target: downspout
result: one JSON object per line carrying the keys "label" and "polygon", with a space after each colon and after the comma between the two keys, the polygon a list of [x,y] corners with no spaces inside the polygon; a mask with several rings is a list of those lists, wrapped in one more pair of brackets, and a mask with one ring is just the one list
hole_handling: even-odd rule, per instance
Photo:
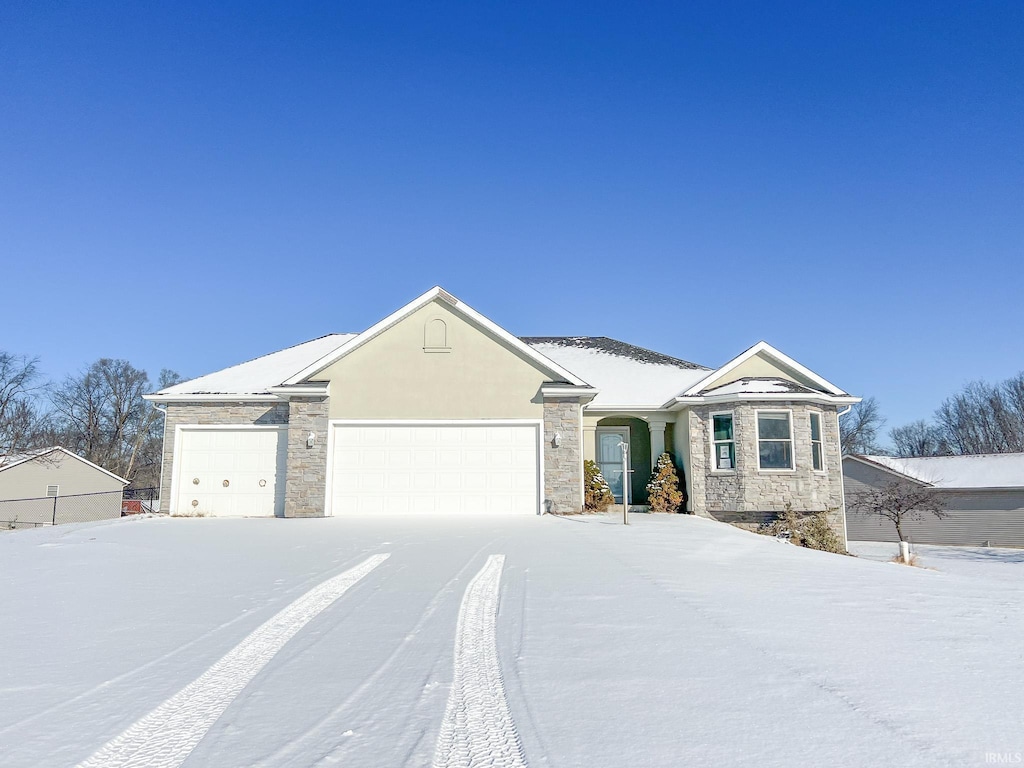
{"label": "downspout", "polygon": [[[845,496],[845,481],[842,462],[842,449],[840,445],[840,464],[839,469],[840,487],[841,491],[844,540],[846,546],[848,547],[849,539],[848,540],[846,505]],[[837,435],[841,435],[840,424],[841,417],[851,412],[854,404],[850,404],[843,411],[837,411]]]}

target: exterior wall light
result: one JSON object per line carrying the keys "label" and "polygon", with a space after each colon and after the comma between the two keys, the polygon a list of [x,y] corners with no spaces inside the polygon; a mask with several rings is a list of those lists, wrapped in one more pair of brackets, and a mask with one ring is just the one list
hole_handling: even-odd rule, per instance
{"label": "exterior wall light", "polygon": [[556,432],[553,437],[552,443],[555,448],[559,447],[561,443],[561,434]]}
{"label": "exterior wall light", "polygon": [[316,436],[314,432],[310,432],[306,440],[306,444],[307,448],[313,448],[316,443]]}

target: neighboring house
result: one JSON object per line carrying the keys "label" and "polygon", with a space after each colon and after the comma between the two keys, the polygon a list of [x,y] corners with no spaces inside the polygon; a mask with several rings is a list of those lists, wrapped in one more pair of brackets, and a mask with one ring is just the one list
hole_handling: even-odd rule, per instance
{"label": "neighboring house", "polygon": [[53,447],[16,456],[3,457],[0,467],[0,527],[30,527],[34,525],[69,522],[81,522],[117,518],[121,516],[122,492],[128,481],[63,448]]}
{"label": "neighboring house", "polygon": [[[908,522],[903,527],[910,542],[924,544],[979,546],[983,545],[1024,547],[1024,453],[904,458],[881,456],[845,456],[843,462],[847,499],[851,494],[870,488],[879,488],[896,481],[934,488],[949,517],[941,518],[924,514],[921,520]],[[850,510],[847,522],[849,540],[899,541],[891,521]]]}
{"label": "neighboring house", "polygon": [[630,503],[643,505],[652,467],[663,450],[673,454],[687,485],[689,512],[721,518],[756,521],[791,504],[798,511],[830,510],[836,531],[844,533],[837,410],[859,401],[763,342],[715,370],[603,337],[517,338],[438,287],[434,288],[362,333],[330,335],[162,390],[146,397],[166,412],[161,498],[164,512],[298,517],[381,512],[525,513],[581,511],[584,458],[598,461],[620,501],[623,490],[619,442],[628,443]]}

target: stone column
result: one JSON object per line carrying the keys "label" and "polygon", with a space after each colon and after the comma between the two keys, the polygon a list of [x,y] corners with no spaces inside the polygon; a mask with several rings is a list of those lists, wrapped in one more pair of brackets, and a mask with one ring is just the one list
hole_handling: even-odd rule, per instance
{"label": "stone column", "polygon": [[545,399],[543,405],[544,426],[543,430],[544,498],[543,511],[558,514],[573,514],[581,512],[583,504],[582,489],[582,420],[578,398],[567,399]]}
{"label": "stone column", "polygon": [[[287,445],[287,470],[285,490],[285,517],[324,517],[325,511],[329,399],[324,397],[293,397],[289,402],[288,438]],[[313,436],[313,444],[309,445],[309,436]]]}
{"label": "stone column", "polygon": [[653,420],[648,423],[650,435],[651,455],[651,461],[652,471],[657,465],[658,460],[665,451],[665,438],[666,422]]}

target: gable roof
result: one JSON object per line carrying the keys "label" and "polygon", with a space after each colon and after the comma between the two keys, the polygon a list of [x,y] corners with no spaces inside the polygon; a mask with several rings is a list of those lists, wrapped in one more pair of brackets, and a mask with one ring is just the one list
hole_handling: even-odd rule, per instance
{"label": "gable roof", "polygon": [[840,397],[848,397],[847,393],[764,341],[760,341],[719,368],[713,371],[684,391],[678,394],[679,397],[697,396],[706,393],[714,388],[714,384],[730,372],[757,355],[761,355],[797,373],[814,384],[818,391],[824,394]]}
{"label": "gable roof", "polygon": [[315,339],[218,371],[166,388],[145,398],[154,401],[167,400],[196,395],[214,396],[227,395],[259,395],[273,398],[271,390],[288,378],[357,336],[351,334],[331,334]]}
{"label": "gable roof", "polygon": [[874,455],[850,458],[865,460],[902,475],[940,489],[1024,488],[1024,453],[966,455],[904,458]]}
{"label": "gable roof", "polygon": [[573,385],[587,387],[588,383],[553,360],[541,354],[440,287],[436,286],[397,310],[363,332],[348,340],[340,346],[316,360],[282,382],[285,386],[301,384],[360,347],[424,306],[437,299],[445,302],[450,310],[494,336],[503,343],[524,356],[550,375],[556,381],[566,382]]}
{"label": "gable roof", "polygon": [[600,391],[588,407],[594,409],[635,410],[656,410],[682,388],[704,377],[711,370],[696,364],[606,337],[526,337],[522,340],[547,357],[578,373]]}
{"label": "gable roof", "polygon": [[739,395],[788,393],[801,394],[815,394],[817,391],[790,380],[771,377],[745,377],[729,383],[703,390],[704,395]]}
{"label": "gable roof", "polygon": [[6,459],[6,463],[0,464],[0,472],[8,470],[16,466],[38,459],[55,452],[60,452],[101,472],[125,485],[129,484],[129,481],[80,456],[65,448],[57,446],[30,451],[20,454],[13,454],[6,456],[0,456],[0,463]]}

